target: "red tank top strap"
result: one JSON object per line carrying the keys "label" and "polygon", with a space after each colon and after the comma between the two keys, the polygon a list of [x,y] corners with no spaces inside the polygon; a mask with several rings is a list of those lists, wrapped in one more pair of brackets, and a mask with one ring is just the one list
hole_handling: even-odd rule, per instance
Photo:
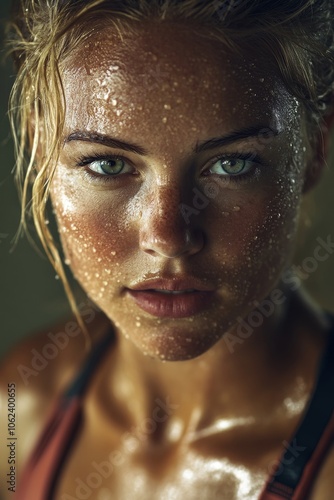
{"label": "red tank top strap", "polygon": [[93,374],[101,359],[114,337],[111,331],[99,342],[86,359],[79,373],[64,394],[54,402],[48,415],[44,429],[23,471],[22,476],[18,475],[18,487],[14,499],[19,500],[52,500],[59,476],[61,472],[67,455],[79,430],[82,418],[83,398]]}
{"label": "red tank top strap", "polygon": [[334,441],[334,414],[333,414],[330,421],[325,430],[312,456],[312,458],[306,465],[298,485],[295,490],[279,482],[279,480],[273,480],[273,475],[269,478],[259,499],[260,500],[280,500],[284,499],[289,500],[304,500],[310,492],[316,476],[330,447]]}
{"label": "red tank top strap", "polygon": [[81,400],[77,397],[67,401],[57,401],[53,408],[37,447],[35,449],[19,481],[19,486],[15,496],[16,500],[51,500],[54,487],[64,458],[73,440],[80,423],[81,411]]}
{"label": "red tank top strap", "polygon": [[304,500],[310,492],[319,471],[331,446],[334,442],[334,318],[331,316],[332,330],[329,335],[329,341],[319,366],[317,380],[312,395],[306,408],[302,420],[290,442],[281,456],[274,470],[268,480],[258,500]]}

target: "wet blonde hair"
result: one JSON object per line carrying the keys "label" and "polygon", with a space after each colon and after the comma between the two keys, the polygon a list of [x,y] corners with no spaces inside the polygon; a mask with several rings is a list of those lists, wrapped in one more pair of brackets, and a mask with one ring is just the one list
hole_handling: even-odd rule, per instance
{"label": "wet blonde hair", "polygon": [[87,333],[66,275],[61,254],[48,226],[46,215],[51,181],[60,148],[65,110],[61,78],[61,64],[66,58],[96,27],[96,21],[103,27],[107,19],[109,29],[128,30],[145,21],[153,20],[157,22],[174,21],[192,24],[204,36],[210,36],[220,40],[234,50],[250,47],[272,60],[288,90],[304,104],[310,133],[314,132],[325,115],[331,110],[334,81],[334,8],[332,0],[279,0],[217,0],[211,1],[189,0],[18,0],[13,3],[13,15],[8,31],[8,43],[17,68],[17,76],[10,98],[10,117],[17,155],[16,176],[22,202],[21,229],[28,230],[28,215],[32,216],[33,223],[47,255],[62,281],[72,309],[84,333]]}

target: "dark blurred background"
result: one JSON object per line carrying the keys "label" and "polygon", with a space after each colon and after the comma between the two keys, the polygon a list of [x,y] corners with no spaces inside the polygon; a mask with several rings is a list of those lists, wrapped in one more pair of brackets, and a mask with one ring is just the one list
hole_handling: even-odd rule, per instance
{"label": "dark blurred background", "polygon": [[[6,113],[8,97],[13,78],[13,73],[10,63],[3,63],[5,51],[1,50],[0,107],[0,152],[1,156],[0,179],[0,321],[1,328],[0,343],[0,355],[19,339],[32,332],[52,324],[58,318],[68,313],[69,308],[60,282],[55,279],[55,274],[48,261],[37,253],[25,238],[20,240],[17,246],[13,248],[12,241],[19,224],[19,202],[11,171],[14,164],[8,121]],[[308,204],[308,210],[311,227],[302,234],[295,259],[296,265],[309,266],[313,263],[306,259],[312,257],[319,236],[325,240],[330,234],[334,242],[334,154],[333,147],[328,167],[319,186]],[[303,281],[315,299],[325,308],[334,311],[334,253],[324,262],[320,262],[316,270],[307,274]],[[3,49],[3,25],[9,9],[10,0],[1,0],[0,5],[1,33],[1,49]]]}
{"label": "dark blurred background", "polygon": [[14,165],[13,144],[11,140],[7,112],[8,98],[14,75],[10,61],[4,62],[3,37],[4,22],[8,15],[10,0],[1,0],[0,5],[1,32],[0,101],[0,236],[0,355],[16,341],[26,335],[41,328],[51,324],[58,318],[68,312],[69,308],[60,282],[55,279],[55,273],[48,261],[36,252],[26,238],[22,238],[13,249],[13,240],[18,228],[20,215],[19,206],[19,200],[11,171]]}

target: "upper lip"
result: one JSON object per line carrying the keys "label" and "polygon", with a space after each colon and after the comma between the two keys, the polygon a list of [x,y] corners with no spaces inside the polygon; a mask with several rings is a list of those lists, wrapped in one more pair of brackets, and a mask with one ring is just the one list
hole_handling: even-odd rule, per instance
{"label": "upper lip", "polygon": [[216,289],[208,284],[205,284],[200,280],[193,277],[175,277],[162,277],[149,279],[145,279],[137,282],[129,286],[129,289],[134,290],[158,290],[181,291],[185,290],[206,291],[208,292]]}

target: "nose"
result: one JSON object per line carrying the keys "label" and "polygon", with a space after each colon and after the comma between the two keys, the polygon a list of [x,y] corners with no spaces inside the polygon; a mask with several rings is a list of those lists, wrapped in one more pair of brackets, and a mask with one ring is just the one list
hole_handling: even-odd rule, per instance
{"label": "nose", "polygon": [[161,256],[167,258],[174,258],[198,253],[204,247],[204,233],[199,227],[198,222],[195,217],[191,224],[184,215],[182,208],[184,204],[177,189],[164,186],[160,186],[159,189],[150,195],[150,199],[145,202],[145,208],[142,212],[142,218],[140,222],[140,246],[143,251],[154,256]]}

